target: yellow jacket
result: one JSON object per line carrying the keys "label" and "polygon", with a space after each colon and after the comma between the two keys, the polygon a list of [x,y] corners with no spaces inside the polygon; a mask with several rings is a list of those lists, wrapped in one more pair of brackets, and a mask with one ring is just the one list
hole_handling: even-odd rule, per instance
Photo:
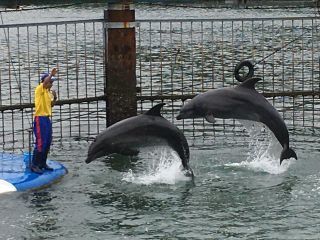
{"label": "yellow jacket", "polygon": [[35,111],[34,115],[37,116],[51,116],[52,114],[52,102],[53,96],[49,90],[43,87],[43,83],[41,83],[36,87],[35,92]]}

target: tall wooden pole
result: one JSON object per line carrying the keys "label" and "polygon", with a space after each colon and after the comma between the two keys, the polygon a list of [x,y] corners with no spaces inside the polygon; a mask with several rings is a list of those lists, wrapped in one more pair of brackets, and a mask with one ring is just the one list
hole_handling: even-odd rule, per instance
{"label": "tall wooden pole", "polygon": [[136,50],[135,27],[135,11],[132,1],[118,1],[116,2],[109,2],[107,11],[105,10],[104,15],[106,27],[106,72],[106,87],[105,91],[107,98],[107,124],[109,126],[123,119],[137,115],[136,78]]}

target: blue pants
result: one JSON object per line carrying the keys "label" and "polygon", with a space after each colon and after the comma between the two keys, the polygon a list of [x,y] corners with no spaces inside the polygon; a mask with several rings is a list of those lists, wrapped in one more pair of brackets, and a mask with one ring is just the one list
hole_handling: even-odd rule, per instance
{"label": "blue pants", "polygon": [[33,156],[32,164],[40,167],[44,167],[46,164],[47,155],[50,149],[50,147],[52,140],[52,124],[50,118],[51,117],[41,116],[36,116],[34,119],[34,124],[33,128],[35,136],[35,145],[34,149]]}

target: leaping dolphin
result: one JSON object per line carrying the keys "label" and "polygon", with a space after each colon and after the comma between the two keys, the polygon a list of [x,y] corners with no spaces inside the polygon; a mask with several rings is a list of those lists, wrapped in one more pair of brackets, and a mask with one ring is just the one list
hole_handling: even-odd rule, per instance
{"label": "leaping dolphin", "polygon": [[280,158],[280,165],[284,159],[294,158],[297,159],[297,156],[293,149],[289,148],[289,136],[287,128],[283,120],[278,112],[267,100],[264,96],[255,90],[255,83],[262,79],[258,78],[250,78],[235,87],[228,87],[210,90],[204,93],[198,95],[184,105],[181,109],[177,119],[181,119],[200,118],[205,117],[210,122],[214,122],[214,118],[220,118],[227,119],[231,118],[238,119],[250,120],[264,123],[274,134],[277,139],[283,147]]}
{"label": "leaping dolphin", "polygon": [[183,133],[173,124],[161,116],[160,111],[164,104],[164,102],[156,105],[143,114],[125,119],[112,125],[97,136],[92,144],[90,145],[87,158],[84,162],[89,163],[97,158],[115,153],[131,156],[139,153],[139,147],[154,145],[158,144],[157,140],[164,142],[177,152],[181,160],[186,175],[193,176],[193,172],[189,165],[189,158],[190,156],[188,143]]}

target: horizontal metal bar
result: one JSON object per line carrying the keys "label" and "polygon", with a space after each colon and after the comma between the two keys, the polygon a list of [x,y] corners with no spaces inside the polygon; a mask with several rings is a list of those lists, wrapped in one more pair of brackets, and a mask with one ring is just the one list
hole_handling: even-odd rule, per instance
{"label": "horizontal metal bar", "polygon": [[196,96],[196,94],[190,94],[188,95],[164,95],[146,96],[137,96],[137,100],[143,101],[147,100],[151,101],[158,100],[164,101],[165,100],[185,100],[190,99]]}
{"label": "horizontal metal bar", "polygon": [[[100,96],[92,97],[73,99],[59,100],[54,104],[60,106],[68,104],[83,103],[88,102],[92,102],[97,101],[106,100],[106,96],[104,95]],[[0,112],[6,111],[9,110],[20,110],[30,108],[34,108],[34,103],[25,103],[25,104],[7,105],[0,106]]]}
{"label": "horizontal metal bar", "polygon": [[313,16],[308,16],[304,17],[302,16],[300,17],[273,17],[253,18],[217,18],[197,19],[136,19],[136,22],[142,22],[140,23],[147,22],[206,22],[225,21],[223,22],[243,21],[262,21],[281,20],[285,21],[290,20],[319,20],[319,17]]}
{"label": "horizontal metal bar", "polygon": [[[198,94],[187,94],[185,95],[165,95],[145,96],[137,96],[137,99],[141,101],[150,100],[148,101],[161,100],[161,101],[168,100],[180,100],[184,101],[188,99],[191,99],[197,95]],[[268,97],[283,97],[287,96],[289,97],[308,96],[320,96],[320,91],[294,91],[292,92],[276,92],[262,93],[263,96]]]}
{"label": "horizontal metal bar", "polygon": [[[147,22],[209,22],[222,21],[226,22],[239,21],[260,21],[281,20],[285,21],[288,20],[318,20],[319,18],[320,17],[312,16],[309,16],[305,17],[276,17],[254,18],[218,18],[196,19],[140,19],[136,19],[136,22],[142,23]],[[74,20],[66,21],[50,22],[34,23],[14,24],[10,24],[0,25],[0,28],[14,28],[18,27],[37,26],[57,25],[70,24],[80,23],[97,22],[102,22],[106,21],[103,19],[88,19],[86,20]]]}
{"label": "horizontal metal bar", "polygon": [[103,22],[106,20],[102,19],[89,19],[85,20],[74,20],[66,21],[50,22],[32,23],[14,24],[8,24],[0,25],[0,29],[3,28],[14,28],[21,27],[38,26],[56,25],[73,24],[85,23],[98,22]]}
{"label": "horizontal metal bar", "polygon": [[294,91],[290,92],[277,92],[261,93],[266,97],[283,97],[287,96],[290,97],[307,96],[320,96],[320,91]]}
{"label": "horizontal metal bar", "polygon": [[[148,100],[152,101],[157,100],[180,100],[185,101],[183,100],[191,99],[197,95],[198,94],[187,94],[185,95],[167,95],[145,96],[137,96],[137,100],[142,101]],[[320,96],[320,91],[294,91],[292,92],[282,92],[264,93],[262,94],[266,97],[275,97],[288,96],[292,97],[303,96]],[[106,100],[106,96],[104,95],[93,97],[74,99],[59,100],[54,104],[60,106],[68,104],[82,103],[86,102],[90,102]],[[31,103],[24,103],[26,104],[6,105],[0,106],[0,112],[6,111],[9,110],[19,110],[29,108],[33,108],[35,104]]]}

